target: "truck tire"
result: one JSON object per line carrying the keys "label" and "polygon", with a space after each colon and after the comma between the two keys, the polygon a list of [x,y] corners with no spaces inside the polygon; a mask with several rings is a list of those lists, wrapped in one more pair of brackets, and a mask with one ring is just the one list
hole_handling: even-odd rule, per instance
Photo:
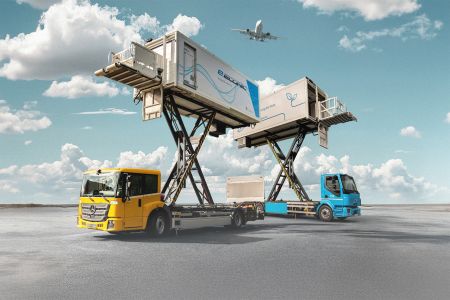
{"label": "truck tire", "polygon": [[161,211],[156,211],[156,212],[152,214],[149,218],[147,223],[146,232],[148,232],[150,236],[155,237],[159,237],[164,236],[167,232],[169,228],[168,219],[165,213]]}
{"label": "truck tire", "polygon": [[324,222],[329,222],[333,220],[333,212],[331,208],[327,205],[323,205],[319,210],[319,219],[323,221]]}
{"label": "truck tire", "polygon": [[246,224],[244,223],[246,223],[242,213],[240,211],[236,211],[233,215],[231,221],[232,228],[236,229],[240,228]]}

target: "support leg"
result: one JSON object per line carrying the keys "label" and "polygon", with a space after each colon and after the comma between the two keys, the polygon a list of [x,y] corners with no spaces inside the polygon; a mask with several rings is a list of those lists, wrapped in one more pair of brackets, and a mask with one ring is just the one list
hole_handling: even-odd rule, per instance
{"label": "support leg", "polygon": [[300,201],[310,201],[310,199],[298,178],[294,172],[293,163],[300,149],[306,134],[303,130],[300,130],[297,135],[293,140],[290,148],[287,154],[288,155],[284,155],[282,150],[279,146],[277,142],[268,138],[267,142],[272,151],[280,166],[280,170],[269,195],[268,201],[275,201],[277,198],[286,179],[288,180],[290,189],[293,189],[297,196]]}
{"label": "support leg", "polygon": [[[165,195],[165,201],[167,205],[173,205],[176,201],[181,190],[185,185],[186,178],[189,177],[197,197],[200,204],[204,204],[204,200],[210,204],[214,204],[199,163],[198,164],[197,156],[202,145],[208,133],[215,116],[215,112],[211,112],[207,117],[200,116],[190,134],[187,131],[174,100],[173,96],[169,95],[164,102],[164,107],[163,112],[172,134],[178,145],[178,162],[173,166],[168,179],[165,184],[162,191]],[[201,135],[196,148],[194,149],[191,140],[197,130],[203,126],[204,130]],[[195,179],[191,171],[197,171],[199,179]]]}

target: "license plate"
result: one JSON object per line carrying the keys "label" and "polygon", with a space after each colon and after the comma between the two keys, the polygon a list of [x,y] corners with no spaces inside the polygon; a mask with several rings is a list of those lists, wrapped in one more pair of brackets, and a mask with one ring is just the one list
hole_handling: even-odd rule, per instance
{"label": "license plate", "polygon": [[96,227],[96,224],[88,223],[87,226],[88,229],[96,229],[97,225]]}

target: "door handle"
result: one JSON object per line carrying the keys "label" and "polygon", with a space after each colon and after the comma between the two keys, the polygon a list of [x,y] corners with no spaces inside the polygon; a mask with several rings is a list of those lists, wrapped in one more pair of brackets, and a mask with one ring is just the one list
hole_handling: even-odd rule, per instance
{"label": "door handle", "polygon": [[141,199],[138,199],[138,207],[141,207]]}

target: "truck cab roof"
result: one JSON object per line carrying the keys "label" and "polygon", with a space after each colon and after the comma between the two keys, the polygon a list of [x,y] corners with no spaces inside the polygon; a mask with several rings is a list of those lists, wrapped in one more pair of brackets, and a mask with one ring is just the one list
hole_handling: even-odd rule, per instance
{"label": "truck cab roof", "polygon": [[159,175],[161,174],[160,170],[145,169],[139,168],[100,168],[102,169],[93,169],[85,171],[84,174],[89,174],[96,173],[100,170],[102,171],[100,172],[126,172],[130,173],[147,174]]}
{"label": "truck cab roof", "polygon": [[345,173],[324,173],[326,174],[321,174],[321,176],[331,176],[338,175],[342,176],[344,175],[352,177],[352,176]]}

